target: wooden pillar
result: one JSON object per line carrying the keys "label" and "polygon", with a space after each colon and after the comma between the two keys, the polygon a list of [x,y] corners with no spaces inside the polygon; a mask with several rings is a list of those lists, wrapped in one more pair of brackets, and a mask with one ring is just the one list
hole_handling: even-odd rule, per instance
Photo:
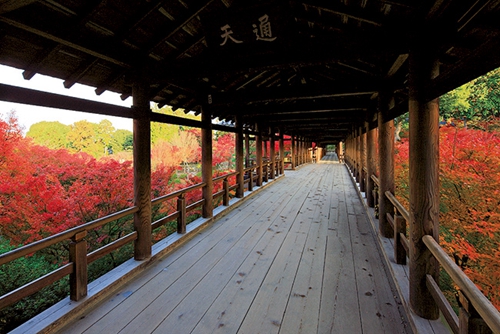
{"label": "wooden pillar", "polygon": [[368,121],[365,125],[367,133],[367,144],[366,148],[367,152],[367,182],[366,193],[367,203],[369,207],[375,207],[375,202],[373,192],[375,184],[371,177],[373,175],[375,175],[376,171],[376,146],[375,148],[376,142],[376,132],[374,129],[370,130]]}
{"label": "wooden pillar", "polygon": [[284,174],[284,152],[285,154],[284,145],[284,138],[283,129],[280,129],[279,136],[279,148],[280,152],[279,153],[280,157],[279,170],[279,174]]}
{"label": "wooden pillar", "polygon": [[275,144],[275,134],[273,129],[271,129],[270,140],[270,157],[271,163],[270,178],[273,179],[275,178],[275,167],[276,163]]}
{"label": "wooden pillar", "polygon": [[410,154],[409,158],[410,188],[410,261],[409,265],[410,275],[410,304],[415,313],[426,319],[437,319],[440,311],[426,286],[426,274],[431,274],[438,283],[439,281],[439,265],[422,241],[423,235],[430,235],[439,242],[439,132],[438,124],[439,120],[439,104],[438,99],[427,101],[427,90],[431,85],[431,81],[438,73],[439,69],[437,57],[433,56],[433,50],[423,41],[410,50],[409,61],[409,109],[410,119],[409,140]]}
{"label": "wooden pillar", "polygon": [[364,170],[364,168],[366,165],[366,133],[363,132],[363,127],[359,127],[360,139],[360,191],[362,192],[366,192],[366,174]]}
{"label": "wooden pillar", "polygon": [[296,160],[295,162],[296,153],[296,149],[295,145],[296,145],[295,137],[292,133],[291,138],[291,169],[294,170],[295,170]]}
{"label": "wooden pillar", "polygon": [[209,218],[213,216],[213,178],[212,155],[212,132],[211,113],[207,106],[202,109],[202,127],[201,131],[202,151],[202,182],[206,184],[202,189],[203,197],[205,201],[203,208],[202,216],[205,218]]}
{"label": "wooden pillar", "polygon": [[393,205],[385,195],[386,190],[394,194],[394,123],[393,118],[386,116],[387,114],[389,104],[390,96],[384,93],[379,93],[379,105],[378,120],[379,136],[378,140],[379,144],[379,155],[380,175],[379,179],[380,183],[379,194],[379,228],[381,235],[388,238],[393,236],[392,228],[386,216],[387,213],[394,214],[394,209]]}
{"label": "wooden pillar", "polygon": [[251,167],[250,166],[250,137],[248,133],[246,133],[244,137],[245,137],[245,168]]}
{"label": "wooden pillar", "polygon": [[344,154],[343,145],[344,145],[343,142],[339,142],[338,145],[338,158],[341,159]]}
{"label": "wooden pillar", "polygon": [[243,134],[243,130],[241,116],[237,115],[235,125],[236,129],[235,144],[236,168],[236,172],[238,172],[237,179],[236,197],[241,199],[244,195],[244,173],[243,150],[243,140],[244,142]]}
{"label": "wooden pillar", "polygon": [[263,169],[262,165],[263,161],[262,153],[262,134],[260,131],[260,126],[257,126],[257,134],[255,139],[256,147],[257,178],[256,185],[258,186],[262,186],[263,180]]}
{"label": "wooden pillar", "polygon": [[361,161],[361,134],[359,126],[355,131],[356,135],[356,179],[359,184],[361,184],[361,170],[362,166]]}
{"label": "wooden pillar", "polygon": [[134,228],[137,233],[137,238],[134,242],[134,258],[137,260],[143,260],[151,257],[151,233],[152,231],[151,224],[151,147],[150,102],[148,98],[149,88],[148,84],[140,82],[134,82],[132,91],[134,112],[133,129],[133,158],[134,180],[134,205],[138,207],[138,211],[134,215]]}

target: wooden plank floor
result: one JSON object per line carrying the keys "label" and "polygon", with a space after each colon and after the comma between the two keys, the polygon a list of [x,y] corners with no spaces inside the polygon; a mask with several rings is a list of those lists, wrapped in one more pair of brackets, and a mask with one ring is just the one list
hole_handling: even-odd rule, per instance
{"label": "wooden plank floor", "polygon": [[282,333],[409,333],[405,316],[386,275],[386,271],[361,204],[344,165],[336,163],[306,165],[296,171],[287,171],[284,179],[258,194],[243,205],[200,233],[122,288],[118,293],[60,332],[65,333]]}

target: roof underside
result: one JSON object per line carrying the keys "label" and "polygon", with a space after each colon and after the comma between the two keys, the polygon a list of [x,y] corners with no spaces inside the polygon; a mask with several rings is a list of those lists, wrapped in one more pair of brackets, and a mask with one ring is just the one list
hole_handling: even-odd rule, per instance
{"label": "roof underside", "polygon": [[126,97],[132,95],[132,83],[138,80],[149,84],[151,101],[187,110],[198,110],[202,107],[209,108],[212,116],[231,122],[240,114],[246,126],[253,127],[256,123],[272,127],[282,127],[285,133],[304,136],[319,142],[335,142],[344,138],[355,126],[374,119],[377,92],[383,87],[395,92],[393,116],[407,112],[407,68],[409,49],[415,39],[428,41],[429,50],[436,49],[440,62],[440,73],[434,80],[429,98],[436,97],[500,65],[500,0],[465,1],[461,0],[308,0],[304,1],[182,0],[159,1],[101,0],[0,0],[0,63],[23,69],[25,78],[29,79],[39,73],[63,79],[67,89],[77,82],[95,87],[97,95],[109,89]]}

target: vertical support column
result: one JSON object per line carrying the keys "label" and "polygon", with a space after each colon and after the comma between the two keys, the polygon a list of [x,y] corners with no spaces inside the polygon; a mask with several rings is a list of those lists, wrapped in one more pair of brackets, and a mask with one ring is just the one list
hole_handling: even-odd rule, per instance
{"label": "vertical support column", "polygon": [[262,153],[262,134],[260,131],[260,127],[258,124],[257,129],[257,134],[255,139],[256,147],[256,156],[257,162],[256,160],[257,166],[257,178],[256,185],[258,186],[262,186],[263,180],[263,169],[262,165],[263,161]]}
{"label": "vertical support column", "polygon": [[205,185],[202,190],[203,196],[205,202],[203,208],[202,216],[205,218],[209,218],[213,216],[213,179],[212,156],[212,134],[211,113],[207,106],[202,109],[202,127],[201,131],[202,149],[202,181]]}
{"label": "vertical support column", "polygon": [[340,162],[343,162],[344,150],[343,148],[344,142],[339,142],[338,145],[338,158]]}
{"label": "vertical support column", "polygon": [[237,179],[236,197],[241,199],[244,195],[244,174],[243,151],[243,143],[244,139],[243,136],[243,132],[242,121],[241,116],[237,115],[235,125],[236,129],[235,144],[236,168],[236,172],[238,172]]}
{"label": "vertical support column", "polygon": [[295,170],[296,163],[295,159],[296,155],[296,149],[295,145],[296,145],[295,137],[292,133],[291,138],[291,169],[294,170]]}
{"label": "vertical support column", "polygon": [[358,127],[356,130],[355,128],[356,140],[356,179],[359,184],[361,184],[361,170],[362,166],[361,161],[361,134]]}
{"label": "vertical support column", "polygon": [[138,211],[134,215],[134,228],[137,233],[137,238],[134,242],[134,258],[137,260],[143,260],[151,257],[151,234],[152,230],[151,223],[151,145],[150,104],[148,97],[149,84],[141,82],[134,82],[132,91],[133,99],[134,116],[133,125],[133,158],[134,180],[134,205],[138,207]]}
{"label": "vertical support column", "polygon": [[376,173],[376,147],[375,149],[376,141],[375,130],[370,130],[368,121],[365,125],[367,133],[367,182],[366,193],[367,203],[369,207],[375,207],[375,202],[373,192],[375,184],[371,176]]}
{"label": "vertical support column", "polygon": [[250,136],[247,132],[244,137],[245,137],[245,168],[249,168],[250,166]]}
{"label": "vertical support column", "polygon": [[279,174],[284,174],[284,152],[285,154],[284,145],[284,135],[283,130],[284,129],[280,128],[279,137],[279,148],[280,152],[279,153],[280,157],[279,170]]}
{"label": "vertical support column", "polygon": [[268,154],[268,140],[264,140],[264,148],[263,146],[264,151],[263,155],[264,155],[266,162],[266,166],[264,167],[263,174],[263,181],[265,181],[267,183],[269,179],[269,167],[268,163],[270,160]]}
{"label": "vertical support column", "polygon": [[426,319],[437,319],[440,311],[426,286],[426,274],[431,274],[438,283],[439,281],[439,265],[422,241],[423,235],[430,235],[439,242],[439,133],[438,125],[439,119],[439,103],[438,99],[427,101],[427,88],[431,86],[431,80],[438,75],[439,68],[438,61],[429,45],[428,41],[422,41],[410,51],[409,62],[409,104],[410,124],[409,135],[410,155],[409,159],[410,177],[410,259],[409,267],[410,273],[410,304],[415,313]]}
{"label": "vertical support column", "polygon": [[379,196],[379,228],[381,235],[388,238],[393,236],[392,228],[387,218],[387,213],[394,214],[394,209],[393,205],[385,195],[386,190],[394,194],[394,122],[392,118],[386,116],[387,114],[389,103],[389,96],[385,93],[379,93],[379,108],[378,117],[379,139],[379,155],[380,175],[379,179],[380,183]]}
{"label": "vertical support column", "polygon": [[360,191],[362,192],[366,192],[366,174],[364,168],[366,165],[366,133],[363,133],[363,127],[359,127],[360,139]]}
{"label": "vertical support column", "polygon": [[270,178],[273,179],[275,178],[276,165],[275,142],[275,134],[273,129],[271,129],[270,134],[270,157],[271,163]]}

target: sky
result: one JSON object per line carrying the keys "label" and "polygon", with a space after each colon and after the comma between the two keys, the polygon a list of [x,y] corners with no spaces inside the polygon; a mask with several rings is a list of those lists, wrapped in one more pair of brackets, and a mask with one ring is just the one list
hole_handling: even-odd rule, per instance
{"label": "sky", "polygon": [[[0,65],[0,83],[64,95],[71,96],[128,107],[133,103],[130,97],[123,102],[118,94],[107,91],[99,96],[95,94],[93,87],[77,84],[69,89],[64,88],[63,84],[63,80],[37,74],[30,80],[25,80],[22,75],[22,70],[2,65]],[[132,120],[124,118],[110,116],[106,116],[74,111],[33,106],[34,105],[20,104],[0,101],[0,117],[4,118],[11,110],[15,110],[20,125],[24,126],[24,134],[28,131],[31,125],[43,121],[58,121],[64,124],[69,125],[81,120],[86,120],[93,123],[99,123],[102,119],[107,119],[111,121],[116,129],[121,129],[132,130]]]}

